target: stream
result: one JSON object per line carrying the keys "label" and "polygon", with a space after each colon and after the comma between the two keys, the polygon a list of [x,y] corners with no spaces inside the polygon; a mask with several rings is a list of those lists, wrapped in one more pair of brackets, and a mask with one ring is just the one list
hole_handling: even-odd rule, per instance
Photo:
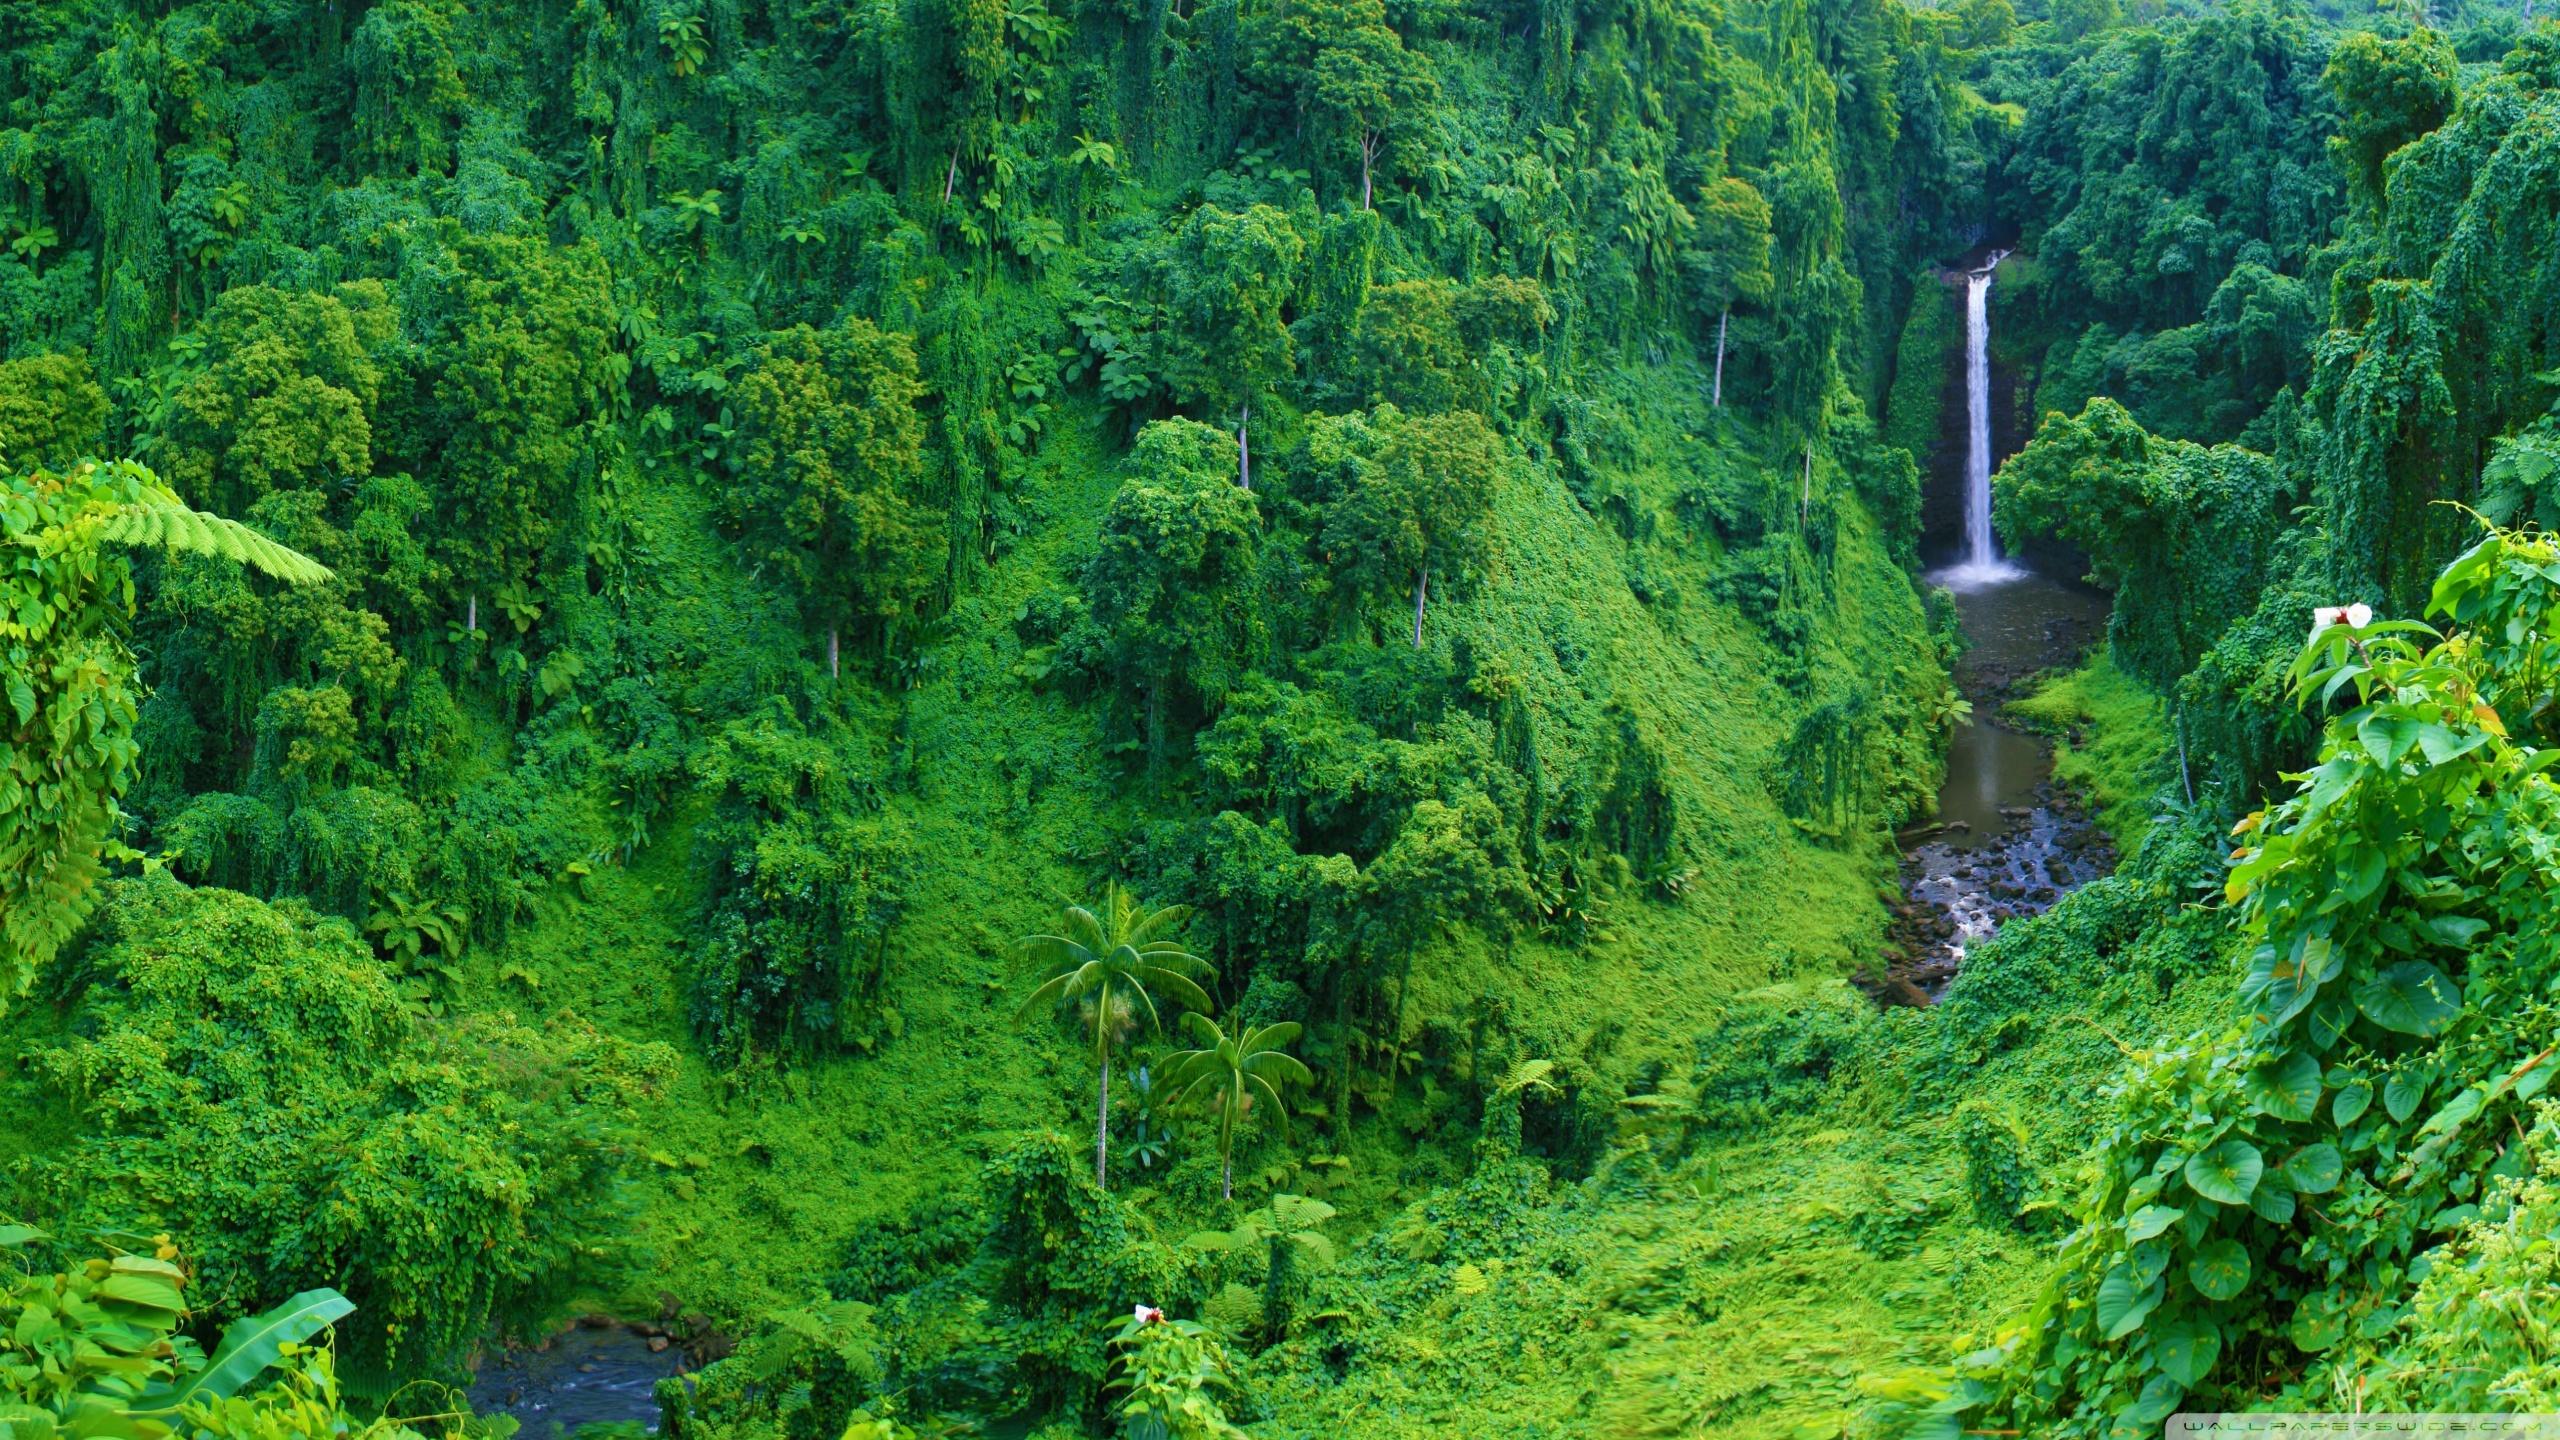
{"label": "stream", "polygon": [[1993,250],[1977,266],[1951,278],[1965,285],[1966,415],[1962,550],[1928,579],[1952,592],[1969,648],[1956,664],[1953,679],[1973,707],[1973,717],[1952,735],[1934,823],[1906,833],[1900,878],[1903,901],[1895,906],[1883,975],[1869,987],[1886,1004],[1931,1004],[1955,973],[1967,945],[1993,934],[2004,920],[2046,909],[2072,888],[2108,872],[2115,863],[2114,851],[2075,798],[2052,781],[2052,742],[2003,722],[2002,709],[2040,671],[2076,660],[2102,636],[2109,605],[2104,595],[2081,584],[2054,580],[2001,553],[1992,527],[1990,476],[1994,468],[1988,298],[2003,251]]}
{"label": "stream", "polygon": [[613,1324],[580,1324],[559,1333],[538,1348],[499,1350],[486,1357],[468,1389],[471,1408],[480,1415],[506,1414],[520,1421],[523,1440],[543,1440],[555,1433],[573,1433],[590,1424],[625,1424],[656,1432],[660,1414],[654,1393],[658,1380],[679,1373],[686,1359],[684,1350],[636,1330]]}

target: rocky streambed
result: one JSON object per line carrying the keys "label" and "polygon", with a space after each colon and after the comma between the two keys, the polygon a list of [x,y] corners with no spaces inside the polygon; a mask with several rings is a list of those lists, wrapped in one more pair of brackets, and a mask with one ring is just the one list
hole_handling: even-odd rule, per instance
{"label": "rocky streambed", "polygon": [[1955,681],[1974,707],[1974,717],[1952,737],[1935,820],[1903,834],[1899,888],[1880,968],[1863,984],[1883,1004],[1930,1004],[1958,970],[1967,946],[1992,934],[2008,919],[2045,910],[2072,889],[2113,870],[2116,852],[2080,799],[2052,778],[2052,742],[2007,722],[2001,710],[2047,668],[2074,663],[2099,639],[2106,611],[2106,598],[2087,588],[2029,573],[2004,583],[1955,594],[1970,646],[1955,668]]}

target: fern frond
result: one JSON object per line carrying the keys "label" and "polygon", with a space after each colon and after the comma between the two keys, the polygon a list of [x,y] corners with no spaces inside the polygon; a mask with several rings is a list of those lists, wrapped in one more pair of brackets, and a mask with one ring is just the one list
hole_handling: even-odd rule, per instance
{"label": "fern frond", "polygon": [[179,550],[219,557],[249,566],[288,584],[315,584],[332,578],[333,572],[315,560],[278,543],[247,525],[169,501],[124,505],[103,525],[103,539],[130,546]]}

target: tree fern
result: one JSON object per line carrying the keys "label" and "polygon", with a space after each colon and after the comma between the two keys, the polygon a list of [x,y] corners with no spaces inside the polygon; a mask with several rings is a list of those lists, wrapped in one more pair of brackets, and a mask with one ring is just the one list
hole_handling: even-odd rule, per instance
{"label": "tree fern", "polygon": [[217,556],[297,585],[329,579],[329,569],[244,525],[190,509],[145,467],[122,461],[0,476],[0,1005],[23,990],[86,920],[107,861],[137,858],[120,843],[118,800],[133,777],[137,712],[131,657],[121,638],[133,605],[130,575],[120,558],[101,556],[101,547],[149,547]]}
{"label": "tree fern", "polygon": [[118,507],[100,529],[101,540],[139,548],[160,548],[215,556],[251,567],[271,577],[291,584],[311,584],[331,579],[332,572],[317,561],[272,540],[245,524],[189,508],[166,493]]}

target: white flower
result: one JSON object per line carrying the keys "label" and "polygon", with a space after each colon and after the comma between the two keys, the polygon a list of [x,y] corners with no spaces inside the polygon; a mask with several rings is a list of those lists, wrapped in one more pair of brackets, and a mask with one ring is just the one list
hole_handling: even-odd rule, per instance
{"label": "white flower", "polygon": [[2310,637],[2316,640],[2321,633],[2332,626],[2339,625],[2360,629],[2372,621],[2372,609],[2363,603],[2344,606],[2325,606],[2314,609]]}
{"label": "white flower", "polygon": [[1134,1307],[1132,1320],[1139,1325],[1162,1323],[1165,1317],[1161,1309],[1141,1304]]}

